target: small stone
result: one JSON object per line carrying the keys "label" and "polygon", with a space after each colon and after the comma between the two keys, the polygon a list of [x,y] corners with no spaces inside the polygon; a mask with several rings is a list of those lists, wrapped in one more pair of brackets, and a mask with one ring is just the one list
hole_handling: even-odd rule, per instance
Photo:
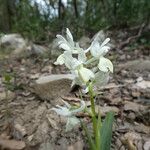
{"label": "small stone", "polygon": [[31,135],[27,137],[29,138],[27,138],[29,142],[31,142],[34,136],[33,134]]}
{"label": "small stone", "polygon": [[150,150],[150,140],[146,142],[145,142],[143,147],[144,149],[145,150]]}
{"label": "small stone", "polygon": [[7,92],[7,97],[6,96],[6,92],[4,92],[0,93],[0,101],[6,99],[7,98],[8,100],[11,99],[15,98],[15,93],[14,93],[10,91]]}
{"label": "small stone", "polygon": [[54,150],[54,149],[51,143],[49,142],[45,142],[47,143],[42,143],[39,148],[38,150]]}
{"label": "small stone", "polygon": [[74,78],[75,77],[71,74],[51,74],[53,75],[45,76],[41,77],[37,80],[36,81],[37,84],[42,84],[47,83],[52,81],[56,81],[62,79],[66,79],[73,80]]}
{"label": "small stone", "polygon": [[139,77],[135,80],[138,82],[141,82],[143,79],[143,77]]}
{"label": "small stone", "polygon": [[46,53],[48,50],[49,49],[45,47],[40,45],[34,44],[32,44],[29,50],[30,50],[31,54],[36,54],[37,55]]}
{"label": "small stone", "polygon": [[134,120],[136,118],[135,113],[131,113],[133,112],[129,113],[129,114],[130,115],[126,116],[132,120]]}
{"label": "small stone", "polygon": [[16,137],[16,134],[18,139],[22,139],[25,135],[27,135],[26,129],[18,123],[17,122],[14,126],[14,134]]}
{"label": "small stone", "polygon": [[36,84],[32,86],[33,90],[34,93],[38,95],[41,99],[45,100],[49,100],[47,101],[54,99],[67,95],[71,90],[71,86],[72,80],[74,77],[73,75],[69,74],[59,74],[57,75],[52,75],[44,77],[42,77],[37,80],[36,79]]}
{"label": "small stone", "polygon": [[150,88],[150,81],[146,81],[144,80],[140,82],[135,83],[137,84],[135,85],[139,88],[144,89]]}
{"label": "small stone", "polygon": [[140,92],[136,91],[132,91],[132,96],[136,98],[140,96]]}
{"label": "small stone", "polygon": [[134,103],[135,102],[124,101],[124,110],[126,111],[130,111],[137,112],[144,111],[147,107],[140,104]]}
{"label": "small stone", "polygon": [[71,145],[66,149],[69,150],[83,150],[83,141],[81,140],[79,141],[78,141],[72,145]]}

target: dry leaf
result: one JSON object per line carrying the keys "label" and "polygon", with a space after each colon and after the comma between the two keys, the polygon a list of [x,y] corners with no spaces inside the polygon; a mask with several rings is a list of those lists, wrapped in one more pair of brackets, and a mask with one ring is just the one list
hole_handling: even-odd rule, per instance
{"label": "dry leaf", "polygon": [[21,141],[12,140],[8,140],[0,138],[0,145],[2,148],[6,148],[10,150],[21,150],[25,148],[25,142]]}
{"label": "dry leaf", "polygon": [[124,110],[127,111],[134,111],[135,112],[144,111],[147,107],[140,104],[134,103],[135,102],[124,101]]}
{"label": "dry leaf", "polygon": [[76,144],[71,145],[66,149],[69,150],[83,150],[83,141],[82,140],[75,143]]}
{"label": "dry leaf", "polygon": [[19,124],[18,123],[14,125],[14,129],[19,132],[19,134],[23,137],[27,134],[25,128]]}
{"label": "dry leaf", "polygon": [[132,132],[128,132],[123,136],[121,137],[121,141],[124,145],[128,147],[129,150],[137,150],[137,148],[135,144],[137,140],[138,141],[141,140],[141,136],[139,134]]}
{"label": "dry leaf", "polygon": [[140,82],[135,83],[137,84],[135,85],[140,88],[145,89],[150,88],[150,81],[146,81],[144,80]]}

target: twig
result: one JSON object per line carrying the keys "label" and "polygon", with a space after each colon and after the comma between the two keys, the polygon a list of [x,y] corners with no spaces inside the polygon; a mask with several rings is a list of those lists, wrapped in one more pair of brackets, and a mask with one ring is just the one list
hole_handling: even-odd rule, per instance
{"label": "twig", "polygon": [[135,39],[140,37],[142,33],[145,26],[145,23],[143,23],[140,28],[137,35],[132,36],[130,37],[125,41],[121,43],[118,47],[118,49],[122,49],[123,48],[132,41],[135,40]]}

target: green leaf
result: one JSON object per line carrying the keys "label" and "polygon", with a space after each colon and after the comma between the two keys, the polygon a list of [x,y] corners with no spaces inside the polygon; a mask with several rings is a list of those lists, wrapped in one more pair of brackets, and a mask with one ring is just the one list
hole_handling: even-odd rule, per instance
{"label": "green leaf", "polygon": [[99,114],[98,112],[97,126],[96,129],[96,139],[95,137],[97,149],[100,150],[100,148],[101,136],[99,131],[100,131],[102,125],[100,112]]}
{"label": "green leaf", "polygon": [[88,142],[90,147],[90,150],[97,150],[96,147],[96,146],[90,134],[91,133],[89,133],[87,128],[83,122],[81,122],[83,128],[87,137]]}
{"label": "green leaf", "polygon": [[6,82],[10,82],[11,78],[12,77],[8,74],[6,74],[5,73],[4,78]]}
{"label": "green leaf", "polygon": [[112,129],[114,118],[114,112],[109,112],[106,116],[106,117],[104,121],[100,130],[101,138],[100,150],[110,150],[111,146],[112,133]]}

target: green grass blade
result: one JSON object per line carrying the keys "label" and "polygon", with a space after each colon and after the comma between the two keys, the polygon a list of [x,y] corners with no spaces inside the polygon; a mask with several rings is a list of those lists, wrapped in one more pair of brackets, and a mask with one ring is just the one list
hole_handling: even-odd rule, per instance
{"label": "green grass blade", "polygon": [[110,150],[111,146],[112,133],[112,129],[114,118],[114,114],[113,112],[109,112],[106,116],[106,117],[104,121],[100,130],[101,139],[100,143],[101,142],[100,146],[100,150]]}

